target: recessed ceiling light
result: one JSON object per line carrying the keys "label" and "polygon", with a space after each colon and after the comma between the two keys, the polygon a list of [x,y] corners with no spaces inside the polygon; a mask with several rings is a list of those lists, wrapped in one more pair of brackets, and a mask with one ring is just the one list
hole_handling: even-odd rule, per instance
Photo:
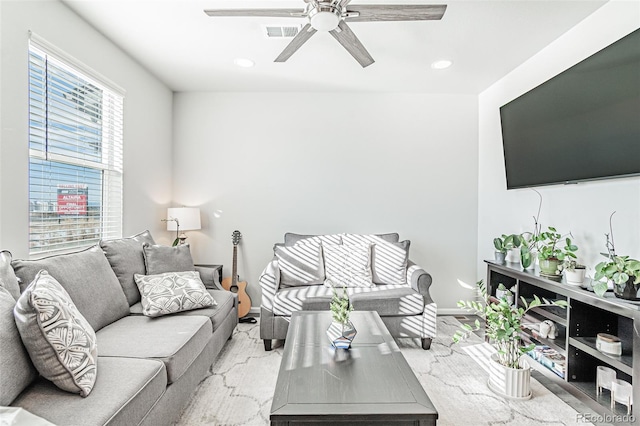
{"label": "recessed ceiling light", "polygon": [[436,69],[444,69],[448,68],[452,65],[452,61],[448,60],[440,60],[436,61],[431,64],[431,68]]}
{"label": "recessed ceiling light", "polygon": [[254,66],[256,64],[252,60],[244,58],[236,58],[234,61],[235,65],[236,65],[243,68],[250,68]]}

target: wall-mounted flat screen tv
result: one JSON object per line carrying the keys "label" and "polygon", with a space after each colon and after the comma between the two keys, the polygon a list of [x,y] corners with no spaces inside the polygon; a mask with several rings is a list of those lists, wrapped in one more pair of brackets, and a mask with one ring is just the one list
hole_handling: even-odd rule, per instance
{"label": "wall-mounted flat screen tv", "polygon": [[640,28],[500,108],[505,166],[508,189],[609,178],[640,175]]}

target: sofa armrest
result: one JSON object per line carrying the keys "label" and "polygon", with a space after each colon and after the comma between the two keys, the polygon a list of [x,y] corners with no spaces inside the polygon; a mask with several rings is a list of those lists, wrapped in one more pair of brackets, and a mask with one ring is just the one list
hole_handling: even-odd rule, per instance
{"label": "sofa armrest", "polygon": [[220,275],[220,267],[216,266],[213,267],[201,265],[195,265],[195,270],[199,273],[200,277],[206,288],[211,289],[219,290],[223,290],[220,284],[222,278]]}
{"label": "sofa armrest", "polygon": [[422,295],[423,295],[425,304],[433,303],[433,300],[430,295],[429,290],[432,283],[432,276],[427,272],[423,269],[411,261],[409,261],[407,272],[407,282],[411,287]]}
{"label": "sofa armrest", "polygon": [[273,301],[280,282],[280,273],[278,265],[278,261],[274,258],[269,263],[263,271],[259,279],[262,292],[262,298],[261,307],[270,311],[273,311]]}

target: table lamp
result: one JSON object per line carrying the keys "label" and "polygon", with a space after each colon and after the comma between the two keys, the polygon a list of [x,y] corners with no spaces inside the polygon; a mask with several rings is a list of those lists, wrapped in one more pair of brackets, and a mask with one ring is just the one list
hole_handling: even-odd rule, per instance
{"label": "table lamp", "polygon": [[201,230],[200,212],[199,208],[189,207],[181,207],[177,208],[167,208],[167,230],[170,231],[176,231],[176,238],[173,245],[184,244],[187,237],[184,233],[184,231],[193,230]]}

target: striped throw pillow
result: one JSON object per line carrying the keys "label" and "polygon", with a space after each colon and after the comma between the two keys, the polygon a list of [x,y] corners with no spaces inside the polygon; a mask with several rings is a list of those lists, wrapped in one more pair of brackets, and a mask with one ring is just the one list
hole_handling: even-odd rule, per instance
{"label": "striped throw pillow", "polygon": [[316,285],[323,284],[325,279],[325,275],[322,246],[319,241],[307,240],[301,240],[291,246],[275,246],[275,254],[278,261],[278,267],[280,271],[280,287],[291,287],[309,285]]}

